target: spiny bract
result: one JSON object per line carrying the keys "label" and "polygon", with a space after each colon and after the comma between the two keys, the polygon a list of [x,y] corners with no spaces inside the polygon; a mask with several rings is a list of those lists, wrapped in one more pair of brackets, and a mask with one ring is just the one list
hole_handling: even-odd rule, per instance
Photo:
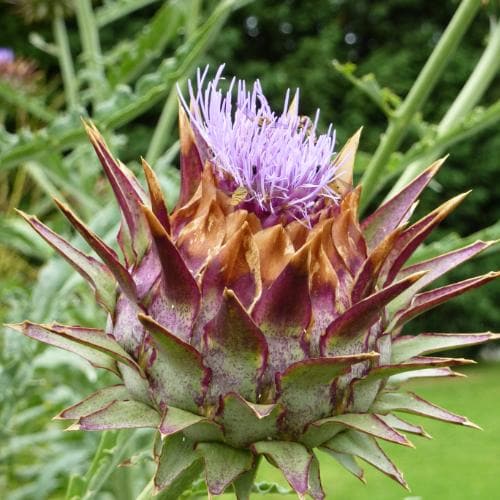
{"label": "spiny bract", "polygon": [[[472,427],[473,423],[400,388],[409,378],[455,376],[449,367],[466,364],[468,360],[427,356],[442,350],[481,343],[498,337],[490,333],[464,334],[424,333],[414,337],[400,334],[406,322],[449,299],[492,280],[499,273],[492,273],[428,291],[421,291],[447,271],[487,248],[492,243],[480,241],[446,254],[405,267],[405,263],[422,241],[465,197],[459,194],[416,222],[408,223],[417,199],[442,164],[438,161],[360,223],[357,216],[360,188],[352,187],[352,169],[359,138],[357,132],[332,160],[332,133],[316,137],[316,125],[297,116],[297,98],[280,117],[272,114],[258,84],[248,93],[239,81],[236,113],[231,112],[231,95],[222,98],[214,82],[208,86],[205,94],[191,92],[191,105],[180,106],[181,190],[177,207],[169,214],[156,177],[146,162],[142,162],[150,195],[146,194],[128,169],[113,157],[93,124],[85,127],[120,206],[123,219],[118,238],[123,260],[64,205],[56,202],[64,215],[95,251],[100,261],[82,253],[32,216],[24,216],[34,229],[84,276],[95,291],[96,299],[109,314],[105,329],[26,323],[14,326],[30,337],[79,354],[95,366],[112,371],[122,383],[100,390],[59,414],[59,418],[76,420],[71,429],[94,430],[147,427],[157,429],[162,439],[161,451],[156,448],[157,471],[153,480],[157,491],[168,490],[174,498],[204,471],[208,491],[216,496],[232,485],[238,499],[248,499],[260,455],[279,468],[299,497],[324,498],[314,449],[321,448],[362,480],[364,475],[355,458],[361,458],[406,487],[402,474],[380,448],[378,440],[411,446],[404,433],[428,436],[422,428],[395,415],[403,411]],[[269,155],[267,143],[277,150]],[[243,153],[255,154],[249,161]]]}

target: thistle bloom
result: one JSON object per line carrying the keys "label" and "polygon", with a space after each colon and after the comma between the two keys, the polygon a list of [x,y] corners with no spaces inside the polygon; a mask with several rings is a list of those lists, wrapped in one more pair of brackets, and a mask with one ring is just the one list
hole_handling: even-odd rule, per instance
{"label": "thistle bloom", "polygon": [[[317,136],[318,110],[314,122],[298,114],[299,94],[298,89],[290,106],[290,90],[286,94],[283,112],[277,116],[271,109],[258,80],[254,84],[252,90],[248,91],[245,82],[233,78],[225,95],[218,87],[224,66],[220,66],[214,80],[204,89],[203,85],[208,69],[197,73],[197,92],[190,86],[191,107],[183,99],[183,104],[191,119],[192,126],[197,134],[202,163],[208,160],[214,164],[219,186],[226,192],[237,192],[238,205],[259,215],[267,227],[280,220],[286,221],[292,218],[309,220],[309,214],[327,198],[335,199],[336,195],[331,186],[336,174],[331,162],[334,153],[335,135],[331,125],[326,134]],[[237,87],[236,107],[233,111],[233,87]]]}
{"label": "thistle bloom", "polygon": [[9,48],[0,48],[0,80],[6,81],[12,85],[21,86],[26,90],[30,90],[34,88],[34,83],[40,79],[41,75],[37,68],[36,64],[32,61],[27,59],[15,57],[14,51]]}
{"label": "thistle bloom", "polygon": [[102,389],[62,412],[58,418],[74,420],[71,429],[94,430],[145,427],[156,429],[163,440],[154,448],[157,465],[154,486],[175,498],[203,472],[210,494],[220,494],[232,485],[238,499],[248,499],[260,455],[280,469],[300,498],[324,499],[315,449],[322,449],[360,479],[364,474],[356,459],[360,458],[405,486],[403,476],[378,444],[381,439],[409,447],[408,434],[427,436],[423,428],[406,421],[399,413],[413,413],[456,424],[474,426],[470,421],[400,388],[411,378],[455,376],[450,367],[469,363],[463,359],[429,356],[433,352],[485,342],[498,337],[490,333],[402,335],[406,322],[453,297],[493,280],[495,272],[424,292],[424,288],[451,269],[492,245],[481,241],[412,266],[404,263],[427,236],[465,197],[456,196],[416,222],[409,223],[416,200],[443,163],[436,162],[362,222],[357,217],[360,188],[352,186],[352,169],[359,136],[357,132],[333,159],[334,137],[332,130],[318,136],[317,120],[304,122],[297,113],[297,99],[279,116],[272,113],[258,83],[247,93],[244,82],[237,82],[237,101],[217,90],[220,74],[204,88],[205,74],[199,74],[197,91],[191,90],[191,104],[180,107],[181,189],[177,207],[169,214],[153,170],[144,162],[148,196],[129,170],[113,157],[96,128],[87,124],[87,131],[120,206],[123,219],[118,236],[121,258],[77,218],[70,208],[57,201],[60,210],[95,251],[100,260],[82,253],[32,216],[24,216],[34,229],[84,276],[95,291],[96,299],[110,315],[103,330],[57,324],[43,325],[27,322],[13,326],[29,337],[78,353],[95,365],[117,374],[122,383]]}

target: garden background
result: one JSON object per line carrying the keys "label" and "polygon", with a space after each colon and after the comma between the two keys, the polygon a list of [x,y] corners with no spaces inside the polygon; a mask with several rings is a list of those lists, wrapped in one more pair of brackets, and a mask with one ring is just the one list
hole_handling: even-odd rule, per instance
{"label": "garden background", "polygon": [[[286,88],[301,88],[301,114],[311,115],[320,107],[322,128],[333,121],[340,145],[360,127],[364,126],[355,176],[361,178],[396,107],[409,91],[460,3],[452,1],[410,0],[367,1],[361,0],[211,1],[193,0],[162,2],[153,0],[90,2],[13,1],[0,3],[0,46],[12,49],[17,59],[26,59],[25,74],[0,73],[0,324],[26,319],[99,325],[102,320],[84,283],[32,233],[12,210],[16,207],[37,215],[55,229],[70,234],[51,202],[51,195],[67,201],[102,234],[113,236],[119,216],[79,122],[80,116],[91,116],[106,132],[116,154],[137,172],[142,154],[154,165],[172,204],[178,184],[175,81],[183,85],[197,66],[226,64],[226,74],[252,80],[259,78],[274,107],[279,110]],[[63,498],[70,475],[85,478],[100,436],[61,432],[64,427],[50,418],[100,385],[103,377],[72,355],[39,345],[4,330],[0,338],[0,489],[8,499]],[[467,416],[486,429],[482,432],[425,424],[435,441],[419,442],[416,450],[393,451],[412,488],[411,495],[377,474],[368,473],[367,488],[333,465],[326,466],[324,481],[329,499],[482,499],[498,497],[500,458],[500,369],[498,349],[469,351],[481,364],[466,371],[470,380],[417,384],[424,396]],[[496,57],[482,74],[483,80],[455,119],[464,131],[444,146],[449,158],[416,211],[425,213],[452,196],[472,188],[468,200],[443,223],[421,254],[454,247],[480,236],[486,240],[500,238],[499,169],[500,136],[498,132],[500,87],[497,73],[500,47],[496,41]],[[421,161],[435,146],[444,120],[487,47],[499,38],[497,2],[479,2],[456,51],[450,50],[438,82],[413,118],[404,138],[379,175],[388,182],[375,192],[372,201],[382,200],[413,153]],[[151,438],[147,433],[121,434],[107,443],[113,450],[106,462],[91,465],[101,469],[100,483],[87,490],[88,498],[132,499],[142,489],[150,464],[147,454]],[[497,328],[500,323],[500,283],[496,282],[445,305],[411,323],[409,331],[474,332]],[[465,279],[498,267],[498,250],[493,249],[449,274],[443,283]],[[134,457],[135,467],[113,468],[139,448],[145,451]],[[284,481],[269,467],[261,471],[261,481]]]}

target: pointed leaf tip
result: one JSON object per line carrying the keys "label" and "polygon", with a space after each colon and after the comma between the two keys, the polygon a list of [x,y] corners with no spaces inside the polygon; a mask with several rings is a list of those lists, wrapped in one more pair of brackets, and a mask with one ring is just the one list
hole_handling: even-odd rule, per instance
{"label": "pointed leaf tip", "polygon": [[436,174],[439,169],[446,159],[444,158],[435,162],[407,185],[393,197],[383,204],[372,214],[362,221],[362,229],[370,249],[376,247],[388,234],[396,229],[405,218],[422,192]]}
{"label": "pointed leaf tip", "polygon": [[95,431],[119,429],[144,428],[156,428],[160,422],[160,417],[158,412],[150,406],[138,401],[132,400],[115,400],[95,412],[82,416],[78,422],[80,429],[90,431]]}
{"label": "pointed leaf tip", "polygon": [[170,218],[166,204],[159,181],[154,171],[145,159],[141,157],[141,161],[148,186],[152,210],[155,215],[169,235],[171,233]]}
{"label": "pointed leaf tip", "polygon": [[5,323],[4,326],[11,329],[22,333],[23,331],[23,323]]}
{"label": "pointed leaf tip", "polygon": [[355,159],[359,144],[361,133],[364,127],[360,127],[347,141],[333,162],[333,167],[337,169],[334,180],[332,182],[331,186],[336,192],[342,196],[352,189],[353,183],[353,172]]}
{"label": "pointed leaf tip", "polygon": [[[137,180],[124,164],[115,159],[104,139],[95,126],[91,125],[86,128],[88,135],[117,201],[126,224],[122,225],[120,242],[123,243],[122,249],[127,257],[139,261],[149,245],[149,236],[144,219],[139,207],[145,200],[145,195]],[[123,230],[128,234],[124,238]]]}
{"label": "pointed leaf tip", "polygon": [[114,250],[110,247],[96,234],[81,221],[68,206],[54,197],[53,200],[59,209],[72,225],[102,260],[113,275],[124,293],[133,301],[137,299],[137,292],[135,284],[127,269],[122,265]]}
{"label": "pointed leaf tip", "polygon": [[461,202],[466,197],[470,191],[468,191],[448,200],[444,203],[403,231],[395,243],[393,252],[389,256],[384,265],[383,273],[386,277],[385,284],[391,283],[396,277],[405,263],[418,247],[425,239]]}
{"label": "pointed leaf tip", "polygon": [[383,310],[392,300],[425,275],[428,271],[422,271],[413,274],[388,286],[366,298],[358,302],[348,309],[328,326],[325,333],[321,339],[321,353],[333,352],[336,343],[340,341],[346,342],[360,335],[377,320]]}
{"label": "pointed leaf tip", "polygon": [[103,408],[113,401],[133,399],[131,395],[123,384],[106,387],[93,393],[81,401],[65,409],[57,415],[53,417],[53,420],[67,420],[78,419]]}
{"label": "pointed leaf tip", "polygon": [[95,291],[97,301],[109,312],[113,313],[116,299],[116,282],[111,272],[100,262],[82,252],[40,221],[34,216],[28,215],[17,209],[18,214],[22,216],[39,236],[41,237],[73,267],[76,269]]}
{"label": "pointed leaf tip", "polygon": [[252,445],[252,449],[258,454],[265,455],[268,460],[273,463],[280,469],[291,486],[300,497],[306,494],[309,488],[309,471],[313,456],[302,444],[286,441],[261,441]]}
{"label": "pointed leaf tip", "polygon": [[117,367],[116,362],[120,362],[134,370],[142,377],[144,376],[142,371],[133,358],[110,336],[106,335],[104,331],[96,329],[55,324],[47,325],[34,323],[26,321],[21,325],[23,334],[31,338],[79,355],[85,359],[95,367],[106,369],[119,374]]}
{"label": "pointed leaf tip", "polygon": [[254,457],[251,451],[247,450],[233,448],[225,444],[212,442],[208,443],[198,443],[196,449],[203,457],[205,464],[205,475],[208,488],[211,494],[216,495],[222,494],[230,484],[244,473],[252,468],[254,461]]}
{"label": "pointed leaf tip", "polygon": [[410,490],[401,472],[388,457],[374,438],[370,436],[354,430],[350,430],[339,434],[324,445],[324,447],[338,453],[357,456],[376,468],[397,482],[406,489]]}
{"label": "pointed leaf tip", "polygon": [[162,439],[170,435],[173,435],[181,431],[198,423],[198,422],[207,421],[207,418],[172,406],[167,406],[159,427],[160,434]]}
{"label": "pointed leaf tip", "polygon": [[386,414],[395,411],[400,411],[419,415],[455,424],[472,427],[476,426],[465,417],[450,412],[419,397],[415,394],[410,392],[388,392],[379,393],[376,400],[372,405],[371,409],[377,413]]}
{"label": "pointed leaf tip", "polygon": [[194,194],[200,183],[202,175],[203,167],[202,160],[195,139],[195,134],[192,128],[187,115],[182,105],[179,105],[179,127],[180,147],[181,181],[179,200],[177,206],[180,207],[186,204]]}

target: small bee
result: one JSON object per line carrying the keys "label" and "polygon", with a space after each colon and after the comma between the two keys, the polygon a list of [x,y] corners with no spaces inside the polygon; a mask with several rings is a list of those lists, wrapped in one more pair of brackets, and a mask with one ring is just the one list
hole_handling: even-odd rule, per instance
{"label": "small bee", "polygon": [[306,130],[306,136],[309,137],[312,131],[313,127],[313,123],[309,117],[305,116],[300,116],[299,119],[299,123],[296,130],[300,131],[304,129]]}
{"label": "small bee", "polygon": [[230,204],[234,206],[235,206],[244,201],[248,193],[248,191],[243,186],[239,186],[232,194]]}
{"label": "small bee", "polygon": [[263,116],[261,116],[257,118],[257,123],[259,127],[261,127],[265,124],[270,124],[271,122],[272,121],[268,118]]}

